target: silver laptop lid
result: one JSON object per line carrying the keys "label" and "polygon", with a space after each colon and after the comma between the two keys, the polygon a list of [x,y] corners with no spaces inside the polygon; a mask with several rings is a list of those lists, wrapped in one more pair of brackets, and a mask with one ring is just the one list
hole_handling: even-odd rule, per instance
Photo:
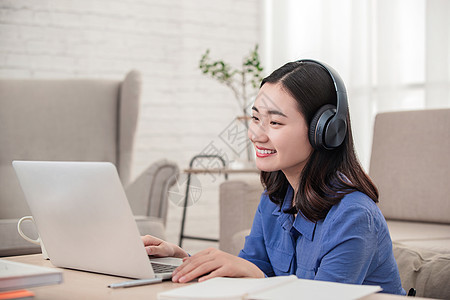
{"label": "silver laptop lid", "polygon": [[56,266],[134,278],[153,278],[154,274],[125,194],[116,169],[113,164],[105,162],[62,162],[14,161],[13,165],[33,216],[39,233],[52,263]]}

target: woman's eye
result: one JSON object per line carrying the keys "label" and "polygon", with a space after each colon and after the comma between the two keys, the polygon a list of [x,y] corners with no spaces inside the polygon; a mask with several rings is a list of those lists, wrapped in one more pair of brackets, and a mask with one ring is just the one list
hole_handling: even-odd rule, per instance
{"label": "woman's eye", "polygon": [[258,117],[254,116],[252,116],[252,120],[255,121],[259,121]]}
{"label": "woman's eye", "polygon": [[282,124],[275,121],[271,121],[270,124],[273,125],[280,125]]}

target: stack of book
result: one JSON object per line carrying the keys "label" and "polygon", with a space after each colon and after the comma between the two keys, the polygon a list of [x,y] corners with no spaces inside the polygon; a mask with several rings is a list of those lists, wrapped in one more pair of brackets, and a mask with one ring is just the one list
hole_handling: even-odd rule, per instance
{"label": "stack of book", "polygon": [[60,284],[63,280],[62,271],[53,268],[49,268],[26,264],[11,261],[3,259],[0,259],[0,299],[26,299],[31,298],[35,295],[33,293],[24,289],[40,286],[47,285]]}

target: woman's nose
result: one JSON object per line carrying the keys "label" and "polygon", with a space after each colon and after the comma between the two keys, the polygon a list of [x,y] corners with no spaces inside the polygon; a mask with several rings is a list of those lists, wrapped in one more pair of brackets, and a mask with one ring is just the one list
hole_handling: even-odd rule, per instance
{"label": "woman's nose", "polygon": [[253,142],[259,142],[261,143],[266,142],[268,141],[268,137],[266,133],[264,128],[259,124],[251,123],[248,129],[248,135],[249,139]]}

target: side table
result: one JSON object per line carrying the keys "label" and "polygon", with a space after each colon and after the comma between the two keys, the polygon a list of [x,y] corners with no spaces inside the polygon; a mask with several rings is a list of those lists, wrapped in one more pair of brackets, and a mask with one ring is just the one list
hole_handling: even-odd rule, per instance
{"label": "side table", "polygon": [[[196,155],[190,160],[189,168],[184,170],[187,175],[186,191],[184,197],[182,219],[181,224],[181,228],[179,238],[179,246],[182,247],[182,243],[184,239],[198,240],[205,241],[214,242],[218,242],[218,239],[214,239],[196,236],[192,236],[184,234],[186,219],[186,215],[189,197],[191,178],[191,174],[215,174],[224,175],[226,181],[229,174],[257,173],[261,172],[257,168],[245,169],[233,169],[227,168],[225,161],[221,156],[217,155]],[[193,165],[196,160],[200,160],[202,159],[218,159],[222,164],[223,168],[193,168]]]}

